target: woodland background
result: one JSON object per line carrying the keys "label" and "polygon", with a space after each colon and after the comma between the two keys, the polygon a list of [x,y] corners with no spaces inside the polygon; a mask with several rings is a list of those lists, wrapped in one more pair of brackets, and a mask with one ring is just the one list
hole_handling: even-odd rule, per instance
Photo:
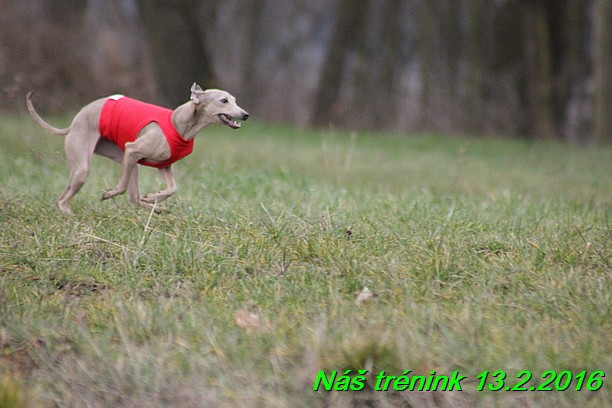
{"label": "woodland background", "polygon": [[206,87],[221,87],[236,95],[240,104],[259,120],[292,123],[302,127],[338,127],[350,129],[379,129],[408,134],[416,132],[513,136],[587,144],[609,143],[612,138],[612,0],[320,0],[298,1],[267,0],[0,0],[0,111],[25,111],[24,96],[34,89],[41,111],[72,113],[87,101],[113,93],[122,93],[171,107],[188,99],[189,87],[195,81]]}

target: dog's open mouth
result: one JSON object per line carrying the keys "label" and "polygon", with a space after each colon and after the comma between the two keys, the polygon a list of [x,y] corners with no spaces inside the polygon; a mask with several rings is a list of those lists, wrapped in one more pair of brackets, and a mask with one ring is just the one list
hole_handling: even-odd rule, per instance
{"label": "dog's open mouth", "polygon": [[217,115],[222,122],[226,125],[234,129],[237,129],[241,127],[241,123],[236,121],[230,116],[222,113]]}

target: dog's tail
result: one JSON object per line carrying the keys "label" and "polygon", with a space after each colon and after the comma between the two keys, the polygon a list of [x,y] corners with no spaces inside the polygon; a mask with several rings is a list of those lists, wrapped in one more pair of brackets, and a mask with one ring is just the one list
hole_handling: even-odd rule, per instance
{"label": "dog's tail", "polygon": [[62,129],[57,128],[52,126],[43,120],[40,116],[35,110],[31,99],[34,92],[28,92],[26,99],[28,109],[32,117],[45,129],[55,134],[60,135],[65,135],[70,131],[70,127]]}

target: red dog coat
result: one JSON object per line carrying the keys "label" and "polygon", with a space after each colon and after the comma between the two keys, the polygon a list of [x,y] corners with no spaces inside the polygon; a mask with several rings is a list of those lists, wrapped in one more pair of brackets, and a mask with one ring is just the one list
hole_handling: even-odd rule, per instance
{"label": "red dog coat", "polygon": [[170,146],[171,155],[169,159],[160,163],[154,163],[140,159],[139,164],[160,168],[167,167],[193,152],[194,140],[184,140],[174,127],[172,120],[172,110],[132,99],[121,95],[115,95],[108,98],[103,107],[99,124],[99,129],[102,136],[116,144],[125,152],[125,144],[134,141],[142,129],[151,122],[156,122],[162,130]]}

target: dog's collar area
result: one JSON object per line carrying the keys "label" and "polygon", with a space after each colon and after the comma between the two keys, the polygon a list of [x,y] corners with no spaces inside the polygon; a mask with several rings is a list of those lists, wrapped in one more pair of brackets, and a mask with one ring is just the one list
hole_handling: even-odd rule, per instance
{"label": "dog's collar area", "polygon": [[222,113],[217,115],[220,120],[226,125],[234,129],[237,129],[241,127],[241,123],[236,121],[230,116]]}

